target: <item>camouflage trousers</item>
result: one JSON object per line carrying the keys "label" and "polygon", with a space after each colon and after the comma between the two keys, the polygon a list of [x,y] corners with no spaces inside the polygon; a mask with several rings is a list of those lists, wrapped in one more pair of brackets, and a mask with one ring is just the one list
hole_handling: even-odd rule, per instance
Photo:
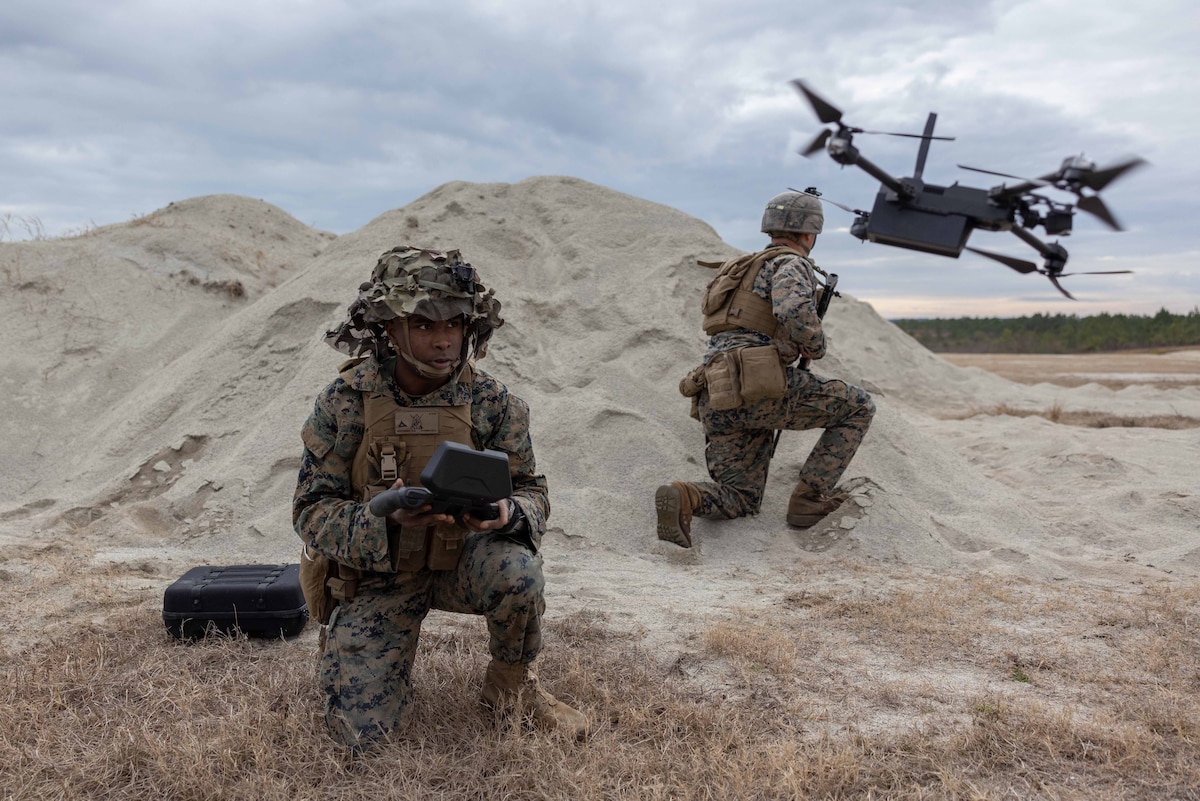
{"label": "camouflage trousers", "polygon": [[411,673],[422,622],[430,608],[485,616],[490,636],[489,650],[494,659],[511,664],[532,662],[541,650],[541,616],[544,611],[542,559],[525,546],[487,532],[468,535],[458,566],[455,570],[363,575],[356,597],[335,607],[328,626],[320,670],[326,701],[325,719],[335,737],[349,746],[364,746],[399,728],[402,714],[412,701]]}
{"label": "camouflage trousers", "polygon": [[713,410],[707,407],[707,390],[699,396],[699,415],[706,434],[706,462],[713,482],[695,482],[702,498],[696,516],[733,518],[759,512],[777,430],[825,429],[800,471],[798,480],[823,494],[833,489],[854,456],[869,426],[875,411],[874,402],[865,390],[838,380],[827,380],[797,366],[787,368],[787,392],[782,399],[757,401],[732,410]]}

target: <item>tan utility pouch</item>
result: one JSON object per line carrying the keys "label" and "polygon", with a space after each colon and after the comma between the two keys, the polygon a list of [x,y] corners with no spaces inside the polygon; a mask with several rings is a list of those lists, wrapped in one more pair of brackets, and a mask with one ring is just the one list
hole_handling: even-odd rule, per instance
{"label": "tan utility pouch", "polygon": [[301,588],[304,595],[310,618],[317,620],[323,625],[328,623],[333,609],[339,601],[351,600],[356,596],[361,571],[343,565],[339,565],[323,555],[311,551],[305,546],[301,555],[299,572]]}
{"label": "tan utility pouch", "polygon": [[739,371],[739,362],[736,352],[724,351],[715,355],[705,368],[705,374],[709,396],[708,406],[715,410],[727,410],[737,408],[743,405],[743,399],[740,392]]}
{"label": "tan utility pouch", "polygon": [[334,604],[326,583],[331,571],[331,561],[321,554],[309,551],[308,547],[304,547],[300,559],[300,581],[310,617],[324,624],[328,623]]}
{"label": "tan utility pouch", "polygon": [[705,374],[705,366],[701,365],[690,372],[680,381],[679,388],[681,395],[691,398],[699,395],[703,390],[706,383]]}
{"label": "tan utility pouch", "polygon": [[679,388],[680,393],[691,400],[689,415],[694,419],[699,420],[699,396],[703,391],[707,382],[705,371],[705,365],[702,364],[690,372],[680,381]]}
{"label": "tan utility pouch", "polygon": [[783,398],[786,392],[786,374],[777,346],[769,345],[743,348],[736,351],[739,364],[739,387],[742,400],[746,403],[762,400]]}

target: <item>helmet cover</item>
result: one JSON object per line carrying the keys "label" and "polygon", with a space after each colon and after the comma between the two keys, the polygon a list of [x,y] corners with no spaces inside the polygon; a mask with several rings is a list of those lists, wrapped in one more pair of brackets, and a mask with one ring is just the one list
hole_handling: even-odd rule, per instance
{"label": "helmet cover", "polygon": [[761,231],[768,234],[798,234],[805,233],[820,234],[823,226],[823,207],[816,195],[806,192],[788,191],[775,196],[767,203],[762,220]]}
{"label": "helmet cover", "polygon": [[371,352],[381,357],[390,347],[384,325],[390,320],[415,316],[441,322],[461,315],[464,319],[466,355],[481,359],[493,330],[504,324],[499,315],[500,303],[479,281],[476,269],[463,259],[458,250],[439,251],[400,245],[382,254],[372,272],[371,280],[360,285],[358,296],[349,306],[346,319],[337,327],[326,332],[325,341],[337,350],[351,356],[361,356]]}

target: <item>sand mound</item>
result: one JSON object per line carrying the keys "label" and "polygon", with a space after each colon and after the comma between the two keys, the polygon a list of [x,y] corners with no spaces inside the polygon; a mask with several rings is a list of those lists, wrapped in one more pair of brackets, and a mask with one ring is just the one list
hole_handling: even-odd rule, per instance
{"label": "sand mound", "polygon": [[1155,548],[1157,569],[1191,569],[1196,500],[1178,469],[1200,449],[1194,432],[1099,433],[1025,419],[938,421],[933,414],[1000,404],[1197,412],[1200,394],[1194,387],[1175,390],[1027,387],[946,363],[847,294],[830,312],[831,353],[816,370],[875,390],[880,413],[848,475],[855,501],[816,529],[797,533],[781,523],[790,483],[817,433],[788,433],[782,438],[761,515],[736,521],[696,524],[697,548],[685,552],[653,538],[652,492],[665,479],[703,478],[703,438],[675,384],[700,358],[699,296],[711,273],[694,263],[735,254],[708,225],[674,210],[571,178],[550,177],[513,184],[449,184],[342,237],[315,231],[265,203],[232,196],[198,198],[70,240],[0,245],[0,269],[10,288],[4,297],[5,456],[0,492],[0,539],[16,562],[35,564],[39,547],[67,539],[151,597],[190,564],[295,560],[298,542],[290,528],[290,498],[299,461],[299,426],[341,358],[319,338],[337,320],[381,251],[400,243],[460,249],[501,297],[506,321],[482,367],[508,383],[532,406],[535,449],[551,484],[552,530],[546,541],[551,591],[560,607],[599,602],[652,626],[687,609],[696,614],[764,584],[792,581],[781,569],[844,556],[958,569],[1009,571],[1030,576],[1125,577],[1148,560],[1126,558]]}

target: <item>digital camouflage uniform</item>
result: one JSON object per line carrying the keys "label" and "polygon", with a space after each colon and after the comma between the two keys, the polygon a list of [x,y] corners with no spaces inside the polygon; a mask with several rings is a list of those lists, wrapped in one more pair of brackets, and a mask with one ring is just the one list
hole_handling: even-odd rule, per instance
{"label": "digital camouflage uniform", "polygon": [[[776,430],[825,429],[799,473],[799,481],[824,496],[833,490],[858,448],[874,414],[875,406],[867,391],[837,379],[824,379],[797,365],[786,367],[787,389],[783,399],[756,401],[731,410],[710,410],[707,391],[699,395],[698,409],[706,437],[706,462],[713,482],[693,482],[701,497],[694,513],[702,517],[735,517],[757,513],[761,504]],[[775,340],[789,362],[801,352],[813,361],[825,355],[825,339],[814,301],[816,280],[811,266],[795,252],[781,248],[781,254],[766,261],[753,283],[753,293],[769,301],[780,328]],[[712,335],[704,358],[706,365],[718,352],[769,344],[773,340],[763,333],[741,328]],[[797,350],[788,352],[787,341]]]}
{"label": "digital camouflage uniform", "polygon": [[[537,553],[549,511],[547,483],[537,472],[530,436],[528,404],[469,361],[483,357],[493,330],[502,324],[499,303],[457,251],[439,251],[400,246],[383,254],[340,325],[326,333],[325,342],[356,360],[343,365],[337,378],[321,392],[302,430],[304,449],[293,505],[293,523],[306,549],[301,575],[314,570],[316,593],[334,585],[318,567],[330,558],[337,566],[337,581],[353,576],[358,583],[330,612],[322,643],[321,680],[327,697],[326,720],[335,736],[349,746],[364,746],[396,730],[412,697],[411,674],[421,623],[430,608],[485,616],[489,631],[492,660],[484,678],[482,701],[496,708],[503,706],[531,716],[537,725],[585,734],[586,718],[542,689],[528,667],[542,648],[540,621],[544,610],[542,560]],[[391,398],[398,407],[469,407],[470,441],[474,447],[507,453],[515,505],[504,528],[473,532],[456,522],[464,536],[454,569],[430,570],[431,558],[401,563],[403,544],[424,539],[429,550],[429,531],[411,531],[393,519],[373,516],[363,498],[364,487],[355,486],[356,462],[366,435],[364,398]],[[387,335],[387,322],[408,317],[436,320],[462,319],[464,336],[460,357],[449,370],[414,360],[407,325],[401,326],[399,346]],[[441,386],[421,397],[410,397],[396,382],[399,357],[409,366]],[[454,426],[430,433],[456,437]]]}
{"label": "digital camouflage uniform", "polygon": [[[320,672],[327,699],[326,720],[338,738],[349,744],[374,739],[395,729],[412,698],[411,671],[422,620],[430,608],[481,615],[487,618],[492,656],[503,662],[529,664],[541,649],[540,618],[544,609],[542,559],[536,553],[549,511],[546,480],[537,473],[530,437],[528,405],[498,381],[476,367],[473,384],[450,383],[421,398],[411,398],[396,388],[389,365],[382,368],[373,356],[359,363],[350,382],[338,377],[320,394],[302,432],[305,447],[292,513],[297,531],[311,549],[364,572],[355,598],[336,607],[328,625]],[[390,392],[400,406],[450,406],[470,403],[474,446],[507,452],[514,486],[513,498],[529,521],[528,542],[515,542],[494,532],[468,533],[457,570],[392,573],[385,519],[372,516],[364,503],[352,501],[351,466],[363,435],[363,392]]]}

